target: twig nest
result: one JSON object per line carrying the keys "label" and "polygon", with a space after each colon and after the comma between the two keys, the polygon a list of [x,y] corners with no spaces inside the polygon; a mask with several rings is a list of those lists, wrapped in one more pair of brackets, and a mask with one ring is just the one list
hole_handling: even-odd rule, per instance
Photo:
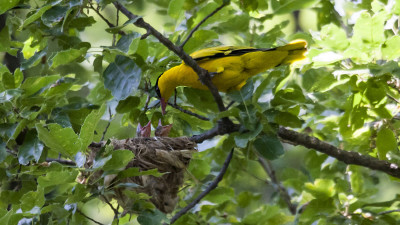
{"label": "twig nest", "polygon": [[[111,140],[111,144],[115,150],[123,149],[132,151],[136,156],[128,164],[124,169],[137,168],[140,172],[155,169],[164,174],[159,177],[148,175],[133,176],[125,178],[119,178],[119,174],[104,175],[103,171],[97,171],[89,176],[88,183],[93,185],[98,190],[105,188],[113,191],[106,191],[103,196],[109,200],[113,198],[117,200],[119,205],[123,207],[126,212],[132,212],[138,210],[135,198],[132,198],[132,191],[136,193],[144,193],[150,196],[150,201],[162,212],[169,213],[173,211],[178,201],[178,192],[183,183],[184,171],[188,166],[193,153],[197,151],[196,149],[197,145],[186,137],[171,138],[167,137],[154,137],[150,138],[145,137],[141,138],[135,138],[123,140]],[[91,151],[85,166],[87,168],[91,168],[97,155],[105,144],[105,141],[98,144],[90,146]],[[104,182],[95,182],[100,180],[104,176]]]}

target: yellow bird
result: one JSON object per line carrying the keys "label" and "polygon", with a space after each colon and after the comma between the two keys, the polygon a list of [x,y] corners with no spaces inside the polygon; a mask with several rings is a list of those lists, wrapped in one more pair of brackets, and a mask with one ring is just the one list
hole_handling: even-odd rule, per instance
{"label": "yellow bird", "polygon": [[[197,51],[190,55],[200,66],[212,74],[212,82],[220,92],[228,92],[232,90],[240,90],[245,84],[248,79],[253,76],[268,69],[285,64],[290,64],[305,58],[306,48],[307,43],[303,40],[296,40],[284,46],[269,49],[261,48],[225,46],[208,48]],[[156,93],[160,98],[163,115],[168,101],[177,86],[186,86],[198,89],[206,90],[209,88],[201,83],[197,74],[191,67],[183,63],[166,71],[158,77],[155,87]]]}

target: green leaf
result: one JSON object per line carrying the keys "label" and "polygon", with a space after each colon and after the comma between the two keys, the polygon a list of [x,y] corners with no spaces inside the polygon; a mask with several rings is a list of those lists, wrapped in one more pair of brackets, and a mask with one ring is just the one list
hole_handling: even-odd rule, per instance
{"label": "green leaf", "polygon": [[69,28],[75,28],[81,31],[82,31],[87,27],[92,25],[96,23],[96,20],[91,16],[87,16],[89,17],[79,17],[72,20],[69,24]]}
{"label": "green leaf", "polygon": [[400,36],[393,36],[388,39],[385,42],[382,46],[382,57],[387,60],[393,60],[400,57],[400,49],[397,47],[400,46]]}
{"label": "green leaf", "polygon": [[347,36],[345,31],[334,24],[329,24],[322,27],[320,35],[320,39],[314,39],[318,44],[325,47],[329,47],[330,49],[337,50],[344,50],[348,47],[349,43]]}
{"label": "green leaf", "polygon": [[55,68],[58,66],[70,63],[76,60],[80,57],[85,55],[88,49],[89,48],[84,47],[80,49],[70,49],[58,52],[52,59],[52,63],[51,68]]}
{"label": "green leaf", "polygon": [[248,191],[243,191],[245,192],[240,192],[240,193],[237,198],[238,205],[243,208],[247,207],[249,205],[253,202],[260,199],[261,198],[261,194],[257,193],[253,193]]}
{"label": "green leaf", "polygon": [[378,131],[377,135],[376,144],[378,152],[378,155],[380,159],[386,160],[386,154],[389,152],[397,152],[398,149],[397,144],[397,140],[392,130],[388,128],[383,128]]}
{"label": "green leaf", "polygon": [[[131,48],[129,47],[133,44],[137,46],[136,47],[132,47],[137,49],[138,41],[141,35],[139,33],[135,32],[127,35],[122,36],[119,40],[116,46],[117,48],[126,53],[128,53],[128,51],[130,51]],[[133,43],[133,39],[134,40],[136,39],[135,43]],[[129,52],[131,53],[133,53],[134,52]]]}
{"label": "green leaf", "polygon": [[311,8],[320,1],[318,0],[304,0],[300,1],[294,0],[289,0],[287,1],[281,1],[284,2],[284,3],[274,10],[274,14],[284,14],[293,12],[293,11],[302,9],[307,8]]}
{"label": "green leaf", "polygon": [[15,132],[18,125],[17,123],[1,123],[0,126],[0,135],[5,138],[11,139],[13,137]]}
{"label": "green leaf", "polygon": [[1,144],[0,142],[0,163],[4,161],[7,156],[7,152],[6,149],[7,151],[6,147],[6,143],[2,142]]}
{"label": "green leaf", "polygon": [[98,82],[96,86],[92,89],[87,98],[89,101],[95,104],[101,104],[108,100],[112,98],[112,96],[110,90],[106,89],[103,82]]}
{"label": "green leaf", "polygon": [[23,91],[19,89],[11,89],[0,93],[0,103],[2,103],[9,102],[15,98],[19,97],[22,93]]}
{"label": "green leaf", "polygon": [[45,12],[54,6],[59,4],[62,0],[59,0],[46,4],[39,9],[33,14],[32,14],[27,18],[25,20],[22,28],[24,28],[28,25],[40,18]]}
{"label": "green leaf", "polygon": [[47,48],[41,51],[35,53],[33,56],[26,60],[22,61],[20,69],[23,71],[31,67],[36,66],[47,53]]}
{"label": "green leaf", "polygon": [[2,84],[5,89],[14,89],[16,88],[15,83],[14,77],[10,72],[6,72],[2,74]]}
{"label": "green leaf", "polygon": [[130,96],[124,100],[119,101],[118,106],[117,104],[116,110],[117,112],[122,114],[125,113],[130,112],[133,108],[137,107],[140,103],[140,98],[136,96]]}
{"label": "green leaf", "polygon": [[52,150],[58,153],[72,157],[81,149],[82,145],[81,141],[75,133],[73,129],[68,127],[69,128],[63,128],[57,124],[48,124],[46,129],[43,124],[37,123],[36,125],[36,129],[38,133],[39,139],[47,146]]}
{"label": "green leaf", "polygon": [[82,202],[83,198],[84,199],[88,193],[89,192],[85,189],[85,185],[78,183],[76,183],[72,190],[72,193],[69,195],[67,200],[66,200],[65,204],[68,204]]}
{"label": "green leaf", "polygon": [[5,52],[9,51],[11,43],[10,41],[10,37],[9,30],[7,26],[6,26],[1,30],[0,31],[0,38],[2,41],[0,43],[0,50],[1,52]]}
{"label": "green leaf", "polygon": [[327,70],[323,68],[320,68],[316,69],[311,69],[306,71],[303,76],[302,82],[302,86],[309,92],[325,92],[330,90],[335,87],[348,81],[350,79],[343,78],[340,80],[335,78],[332,73]]}
{"label": "green leaf", "polygon": [[224,202],[232,200],[234,197],[234,192],[233,188],[229,187],[224,187],[218,186],[218,187],[211,191],[204,199],[214,203],[220,204]]}
{"label": "green leaf", "polygon": [[35,207],[39,207],[40,208],[44,205],[45,201],[44,191],[42,187],[38,187],[37,189],[39,190],[35,191],[30,191],[26,193],[22,196],[20,200],[21,204],[21,208],[23,212],[26,212],[31,210]]}
{"label": "green leaf", "polygon": [[24,90],[24,95],[26,96],[30,96],[34,94],[40,90],[41,89],[53,83],[62,77],[59,76],[61,75],[49,75],[51,76],[33,77],[29,77],[25,79],[25,80],[23,84],[22,82],[21,89]]}
{"label": "green leaf", "polygon": [[183,11],[184,0],[171,0],[168,7],[168,15],[173,18],[176,19],[180,16]]}
{"label": "green leaf", "polygon": [[335,183],[333,180],[327,179],[317,179],[313,182],[315,183],[306,183],[304,187],[305,187],[305,191],[306,190],[310,193],[316,198],[321,199],[327,199],[334,196],[336,194]]}
{"label": "green leaf", "polygon": [[42,153],[44,147],[37,137],[37,132],[34,130],[29,130],[26,135],[23,143],[20,148],[18,152],[18,159],[19,163],[23,165],[28,165],[29,161],[34,160],[38,162]]}
{"label": "green leaf", "polygon": [[283,126],[285,126],[295,128],[300,128],[304,122],[301,120],[296,116],[290,113],[286,112],[278,112],[275,116],[275,122]]}
{"label": "green leaf", "polygon": [[211,166],[210,163],[205,160],[201,159],[195,159],[197,158],[193,159],[192,159],[189,165],[189,167],[188,169],[193,176],[200,180],[204,179],[209,174],[211,170]]}
{"label": "green leaf", "polygon": [[14,7],[18,4],[20,0],[3,0],[5,1],[0,1],[0,14],[3,14],[8,10]]}
{"label": "green leaf", "polygon": [[52,27],[57,23],[61,22],[63,18],[66,18],[66,12],[68,11],[69,7],[65,6],[55,5],[55,6],[43,13],[43,14],[41,17],[42,21],[46,26],[51,27]]}
{"label": "green leaf", "polygon": [[96,156],[96,158],[93,163],[93,169],[95,169],[102,168],[112,157],[112,155],[107,155],[109,156],[98,158]]}
{"label": "green leaf", "polygon": [[137,221],[142,225],[150,225],[159,224],[163,224],[163,222],[167,221],[167,216],[158,210],[154,210],[156,211],[145,211],[139,214],[138,218],[137,216]]}
{"label": "green leaf", "polygon": [[302,91],[298,86],[288,88],[279,90],[275,95],[273,100],[271,101],[271,105],[274,106],[280,106],[278,105],[289,107],[301,103],[305,102],[305,98]]}
{"label": "green leaf", "polygon": [[104,103],[99,110],[94,110],[86,117],[84,122],[81,128],[80,134],[80,138],[82,142],[82,147],[84,151],[86,148],[93,140],[95,130],[101,118],[104,114],[106,107]]}
{"label": "green leaf", "polygon": [[253,145],[256,150],[265,158],[271,160],[277,159],[280,156],[284,154],[284,150],[282,145],[278,137],[274,136],[261,135],[254,141]]}
{"label": "green leaf", "polygon": [[127,98],[132,92],[136,92],[140,82],[142,71],[141,69],[134,61],[127,57],[120,55],[118,55],[115,60],[115,62],[111,63],[106,69],[103,74],[104,82],[105,87],[111,91],[113,95],[116,100],[122,100]]}
{"label": "green leaf", "polygon": [[352,191],[359,194],[363,193],[365,183],[363,173],[360,166],[349,165],[349,170],[351,186]]}
{"label": "green leaf", "polygon": [[37,181],[40,187],[44,187],[43,188],[52,186],[68,184],[69,183],[74,183],[80,171],[74,170],[69,171],[65,170],[67,171],[52,171],[48,172],[45,176],[42,176],[38,177]]}
{"label": "green leaf", "polygon": [[21,70],[19,69],[21,68],[17,68],[14,72],[14,75],[15,87],[19,87],[22,83],[24,79],[24,76]]}
{"label": "green leaf", "polygon": [[124,169],[129,162],[133,159],[135,155],[129,150],[113,150],[111,156],[112,154],[112,158],[106,162],[104,166],[101,168],[105,171],[112,170],[119,170]]}

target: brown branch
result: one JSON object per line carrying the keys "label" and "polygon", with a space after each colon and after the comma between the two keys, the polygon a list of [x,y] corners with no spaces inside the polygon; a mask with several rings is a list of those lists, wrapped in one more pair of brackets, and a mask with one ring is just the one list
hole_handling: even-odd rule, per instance
{"label": "brown branch", "polygon": [[108,109],[109,113],[109,120],[104,130],[100,141],[103,141],[105,137],[105,135],[111,123],[113,115],[112,114],[110,106]]}
{"label": "brown branch", "polygon": [[223,165],[219,174],[218,175],[210,185],[201,193],[190,203],[185,207],[173,216],[170,222],[170,224],[172,224],[182,216],[186,213],[198,203],[210,192],[218,186],[218,184],[222,179],[227,170],[228,167],[233,156],[234,149],[232,149],[230,153],[228,155]]}
{"label": "brown branch", "polygon": [[380,215],[388,214],[396,212],[400,212],[400,209],[394,209],[396,210],[392,210],[384,211],[377,214]]}
{"label": "brown branch", "polygon": [[332,145],[322,141],[317,138],[306,135],[295,131],[289,130],[281,126],[278,132],[278,136],[285,140],[289,141],[295,145],[301,145],[305,147],[319,151],[347,164],[357,165],[384,172],[394,177],[400,178],[400,168],[397,164],[371,157],[372,156],[363,155],[357,152],[350,151],[346,151],[338,148]]}
{"label": "brown branch", "polygon": [[289,195],[287,190],[286,189],[279,181],[276,176],[275,171],[272,166],[271,163],[260,156],[258,156],[258,160],[261,165],[270,178],[273,184],[275,184],[275,186],[277,190],[282,198],[286,203],[292,215],[295,215],[296,213],[297,206],[293,204],[292,204],[290,195]]}
{"label": "brown branch", "polygon": [[203,18],[203,20],[198,23],[191,31],[187,37],[182,43],[179,47],[181,48],[185,47],[184,46],[192,36],[193,35],[195,31],[197,31],[202,24],[208,19],[219,11],[224,7],[230,3],[228,2],[224,2],[222,5],[217,8],[212,12],[210,14]]}
{"label": "brown branch", "polygon": [[95,223],[96,224],[100,225],[104,225],[104,224],[97,221],[86,215],[81,211],[78,209],[76,211],[89,220]]}
{"label": "brown branch", "polygon": [[117,219],[117,225],[119,222],[118,216],[119,214],[118,209],[114,208],[114,207],[106,197],[102,195],[103,199],[110,208],[111,208],[114,213],[114,219]]}
{"label": "brown branch", "polygon": [[195,117],[202,120],[207,121],[211,120],[210,119],[206,117],[200,115],[190,111],[182,108],[178,105],[174,103],[175,104],[169,103],[167,104],[174,108],[182,112]]}
{"label": "brown branch", "polygon": [[126,16],[131,20],[135,22],[132,23],[138,27],[143,28],[149,33],[155,37],[165,46],[172,51],[177,55],[189,66],[197,73],[201,82],[208,87],[214,98],[220,111],[225,111],[225,107],[222,100],[221,96],[219,94],[218,90],[212,82],[210,75],[207,70],[204,69],[199,66],[196,61],[191,58],[187,53],[183,51],[183,49],[173,44],[170,40],[165,37],[158,31],[153,27],[147,23],[140,17],[132,13],[126,8],[117,1],[113,2],[114,6],[122,12]]}
{"label": "brown branch", "polygon": [[237,124],[233,124],[232,122],[219,122],[217,126],[203,133],[198,135],[194,135],[191,137],[190,138],[191,141],[198,143],[200,143],[204,141],[212,138],[218,135],[222,135],[231,133],[238,132],[239,131],[241,126]]}
{"label": "brown branch", "polygon": [[[117,27],[113,24],[106,18],[100,13],[99,8],[96,9],[89,1],[89,7],[96,12],[97,15],[111,28]],[[126,35],[126,33],[124,31],[120,30],[117,32],[121,35]],[[118,17],[118,14],[117,15]]]}

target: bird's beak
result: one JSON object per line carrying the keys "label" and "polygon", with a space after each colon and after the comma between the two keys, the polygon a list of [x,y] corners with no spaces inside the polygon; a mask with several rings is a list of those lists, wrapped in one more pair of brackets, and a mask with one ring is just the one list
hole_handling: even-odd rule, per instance
{"label": "bird's beak", "polygon": [[165,115],[166,113],[165,108],[166,110],[167,102],[163,99],[165,98],[161,98],[160,100],[162,112],[162,115]]}

